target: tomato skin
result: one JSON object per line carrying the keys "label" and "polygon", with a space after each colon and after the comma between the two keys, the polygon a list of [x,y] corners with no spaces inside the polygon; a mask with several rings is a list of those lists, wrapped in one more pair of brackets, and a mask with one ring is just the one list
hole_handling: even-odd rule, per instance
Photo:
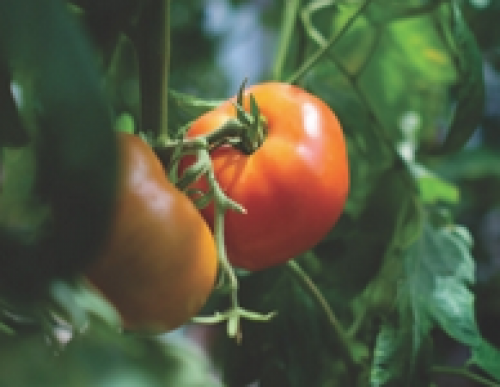
{"label": "tomato skin", "polygon": [[150,147],[141,138],[121,132],[119,139],[122,161],[121,186],[113,225],[103,253],[87,271],[87,277],[117,309],[126,328],[158,332],[171,330],[181,325],[194,316],[205,303],[214,285],[217,271],[217,258],[214,240],[210,229],[189,198],[167,180],[163,167]]}
{"label": "tomato skin", "polygon": [[[212,152],[211,157],[216,177],[223,191],[247,210],[246,214],[228,211],[225,217],[225,239],[229,260],[234,266],[251,270],[258,270],[283,263],[317,244],[327,233],[339,218],[346,201],[349,185],[349,176],[346,146],[341,126],[335,115],[323,101],[295,86],[279,83],[265,83],[246,89],[245,108],[249,109],[249,93],[253,93],[262,114],[267,120],[268,129],[267,136],[263,143],[254,153],[247,155],[230,146],[219,147]],[[235,115],[234,98],[202,116],[192,124],[187,136],[193,138],[210,132]],[[213,228],[214,207],[211,205],[201,212]],[[206,189],[206,181],[200,180],[194,184],[198,189]]]}

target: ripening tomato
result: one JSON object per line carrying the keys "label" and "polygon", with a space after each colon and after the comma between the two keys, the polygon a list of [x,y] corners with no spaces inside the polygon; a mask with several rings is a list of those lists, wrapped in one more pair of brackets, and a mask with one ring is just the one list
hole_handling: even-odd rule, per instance
{"label": "ripening tomato", "polygon": [[[267,121],[267,136],[261,146],[249,156],[229,145],[217,148],[210,154],[216,177],[223,191],[247,210],[246,214],[228,211],[225,217],[225,239],[229,260],[234,266],[251,270],[259,270],[282,263],[311,248],[323,238],[337,221],[343,209],[348,192],[349,182],[348,162],[344,135],[336,116],[323,101],[295,86],[279,83],[266,83],[246,89],[245,109],[249,110],[249,93],[253,94],[262,114]],[[186,135],[191,138],[211,132],[237,114],[232,99],[202,116],[193,123]],[[209,224],[213,225],[215,207],[211,205],[202,211]],[[206,190],[206,181],[201,179],[195,183],[196,188]]]}
{"label": "ripening tomato", "polygon": [[150,147],[141,138],[121,132],[119,139],[122,161],[121,185],[114,221],[109,238],[102,254],[88,270],[87,277],[118,310],[126,328],[159,332],[174,329],[195,315],[206,301],[214,285],[217,269],[217,260],[215,244],[211,231],[189,198],[168,181],[163,167]]}

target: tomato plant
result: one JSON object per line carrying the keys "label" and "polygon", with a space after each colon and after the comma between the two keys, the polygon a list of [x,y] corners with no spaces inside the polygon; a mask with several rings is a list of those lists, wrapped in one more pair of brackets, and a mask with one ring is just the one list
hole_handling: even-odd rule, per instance
{"label": "tomato plant", "polygon": [[119,137],[122,163],[121,180],[115,218],[102,254],[88,270],[87,275],[89,279],[119,311],[126,328],[159,331],[171,330],[186,322],[203,306],[214,285],[217,269],[215,245],[210,230],[190,200],[166,179],[163,167],[149,146],[137,136],[121,133]]}
{"label": "tomato plant", "polygon": [[[318,98],[297,87],[281,83],[264,83],[247,89],[246,108],[250,110],[248,94],[253,95],[264,118],[265,140],[251,155],[229,145],[216,148],[211,154],[215,175],[222,189],[227,195],[245,208],[246,214],[230,211],[225,216],[225,240],[230,262],[236,266],[250,270],[259,270],[285,262],[312,247],[323,238],[339,218],[347,197],[349,181],[346,146],[341,126],[336,116],[326,104]],[[209,133],[237,115],[232,99],[202,116],[191,125],[187,137],[195,137]],[[210,205],[202,212],[211,225],[214,221],[214,206]],[[206,190],[203,181],[198,181],[194,186]]]}
{"label": "tomato plant", "polygon": [[[499,136],[500,41],[492,25],[500,15],[499,2],[472,0],[407,1],[345,0],[212,0],[187,2],[167,0],[5,0],[0,2],[0,371],[0,385],[61,385],[220,386],[363,386],[440,387],[466,385],[497,386],[500,380],[500,337],[494,321],[498,320],[500,203]],[[159,333],[189,321],[189,325],[168,335],[123,334],[115,327]],[[193,344],[204,346],[203,362],[188,349]],[[246,77],[249,87],[227,101]],[[116,135],[114,128],[137,135]]]}

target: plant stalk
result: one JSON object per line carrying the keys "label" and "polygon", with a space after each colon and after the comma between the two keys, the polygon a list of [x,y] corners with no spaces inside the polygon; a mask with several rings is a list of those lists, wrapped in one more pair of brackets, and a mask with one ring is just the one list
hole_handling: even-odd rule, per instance
{"label": "plant stalk", "polygon": [[280,38],[278,48],[278,50],[273,69],[272,74],[273,79],[279,81],[281,80],[285,63],[292,39],[293,33],[296,25],[301,4],[301,0],[285,0],[283,19],[281,26]]}
{"label": "plant stalk", "polygon": [[317,51],[288,79],[288,83],[293,84],[297,84],[304,75],[315,65],[343,35],[363,12],[370,3],[370,0],[366,0],[365,2],[356,12],[345,24],[339,32],[328,40],[327,44],[322,47]]}
{"label": "plant stalk", "polygon": [[168,81],[170,65],[170,0],[147,1],[143,9],[136,29],[131,32],[130,36],[137,51],[139,63],[139,73],[141,89],[141,131],[151,134],[154,139],[161,135],[168,138]]}
{"label": "plant stalk", "polygon": [[459,368],[444,366],[433,366],[431,370],[433,373],[437,373],[453,375],[460,376],[480,384],[489,387],[500,387],[500,383],[495,382],[473,373],[468,370],[464,368]]}
{"label": "plant stalk", "polygon": [[294,276],[314,299],[325,315],[336,336],[339,343],[349,371],[357,369],[357,362],[351,350],[350,341],[346,332],[336,317],[327,301],[312,280],[302,268],[294,261],[291,260],[287,262],[287,267]]}

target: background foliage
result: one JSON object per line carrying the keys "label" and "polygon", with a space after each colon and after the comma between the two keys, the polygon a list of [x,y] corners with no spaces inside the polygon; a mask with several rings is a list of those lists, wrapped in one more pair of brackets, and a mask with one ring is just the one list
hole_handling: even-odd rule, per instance
{"label": "background foliage", "polygon": [[[500,383],[500,338],[496,323],[500,313],[499,295],[500,229],[499,78],[500,5],[493,1],[465,0],[258,0],[171,1],[170,13],[170,89],[184,94],[171,93],[168,102],[169,132],[175,133],[216,101],[232,96],[245,76],[252,83],[273,79],[296,83],[325,100],[340,117],[348,142],[352,189],[341,221],[319,245],[296,259],[299,271],[288,265],[249,275],[241,273],[241,305],[258,312],[279,312],[270,323],[243,322],[241,345],[227,338],[222,328],[190,325],[167,336],[149,337],[118,333],[115,311],[77,279],[78,273],[102,233],[92,225],[106,226],[108,202],[112,199],[115,171],[112,129],[155,132],[148,115],[157,105],[148,105],[155,92],[155,61],[147,49],[154,25],[144,22],[154,0],[58,1],[15,0],[0,4],[0,91],[2,164],[0,210],[1,311],[0,382],[10,386],[223,386],[417,386],[496,385]],[[68,211],[75,205],[61,200],[66,192],[80,192],[81,213],[69,215],[82,221],[69,228]],[[222,308],[225,300],[215,292],[202,314]],[[56,230],[57,240],[45,237],[47,228]],[[87,201],[100,203],[90,214]],[[33,248],[41,239],[43,250]],[[52,257],[41,264],[38,257]]]}

